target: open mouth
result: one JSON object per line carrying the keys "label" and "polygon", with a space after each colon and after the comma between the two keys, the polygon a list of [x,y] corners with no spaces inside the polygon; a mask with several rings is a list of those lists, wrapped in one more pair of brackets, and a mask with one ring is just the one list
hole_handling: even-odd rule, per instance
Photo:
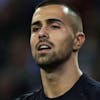
{"label": "open mouth", "polygon": [[52,47],[50,44],[42,42],[43,43],[39,43],[37,46],[37,49],[39,53],[46,53],[51,52],[49,51],[53,48]]}
{"label": "open mouth", "polygon": [[38,49],[39,51],[43,50],[47,50],[52,48],[51,47],[47,45],[40,45]]}

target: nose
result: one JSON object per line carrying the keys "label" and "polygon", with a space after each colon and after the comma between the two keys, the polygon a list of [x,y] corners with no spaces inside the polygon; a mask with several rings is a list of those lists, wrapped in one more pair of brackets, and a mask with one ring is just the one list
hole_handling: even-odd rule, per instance
{"label": "nose", "polygon": [[41,28],[41,29],[39,33],[39,39],[44,38],[48,39],[49,38],[48,29],[45,27]]}

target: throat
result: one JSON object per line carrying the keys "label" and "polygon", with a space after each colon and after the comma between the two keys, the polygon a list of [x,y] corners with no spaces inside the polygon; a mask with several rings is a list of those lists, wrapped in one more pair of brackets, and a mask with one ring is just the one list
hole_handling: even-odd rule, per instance
{"label": "throat", "polygon": [[67,74],[63,72],[65,71],[60,72],[56,73],[58,72],[54,73],[45,73],[44,70],[41,70],[42,81],[44,89],[44,92],[47,97],[51,98],[55,98],[64,94],[71,89],[74,85],[79,79],[82,74],[80,73],[69,73],[71,74],[67,73]]}
{"label": "throat", "polygon": [[43,88],[44,86],[44,91],[46,96],[50,98],[54,98],[60,95],[62,95],[62,93],[61,89],[62,89],[59,83],[60,83],[60,82],[59,78],[55,75],[53,74],[49,74],[47,77],[47,79],[43,85],[44,85]]}

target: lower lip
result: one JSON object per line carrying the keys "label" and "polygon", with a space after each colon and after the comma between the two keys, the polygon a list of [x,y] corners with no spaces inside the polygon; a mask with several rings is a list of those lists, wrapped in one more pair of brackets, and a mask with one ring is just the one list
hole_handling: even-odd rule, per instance
{"label": "lower lip", "polygon": [[40,54],[45,54],[50,53],[51,49],[45,49],[47,50],[41,50],[37,52]]}

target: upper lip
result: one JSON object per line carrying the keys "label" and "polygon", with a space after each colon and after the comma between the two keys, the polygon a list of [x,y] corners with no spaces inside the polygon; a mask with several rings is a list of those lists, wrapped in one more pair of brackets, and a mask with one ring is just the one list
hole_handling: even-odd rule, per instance
{"label": "upper lip", "polygon": [[39,50],[41,46],[48,46],[49,49],[53,48],[51,47],[53,46],[49,43],[45,42],[40,42],[36,45],[36,49]]}

